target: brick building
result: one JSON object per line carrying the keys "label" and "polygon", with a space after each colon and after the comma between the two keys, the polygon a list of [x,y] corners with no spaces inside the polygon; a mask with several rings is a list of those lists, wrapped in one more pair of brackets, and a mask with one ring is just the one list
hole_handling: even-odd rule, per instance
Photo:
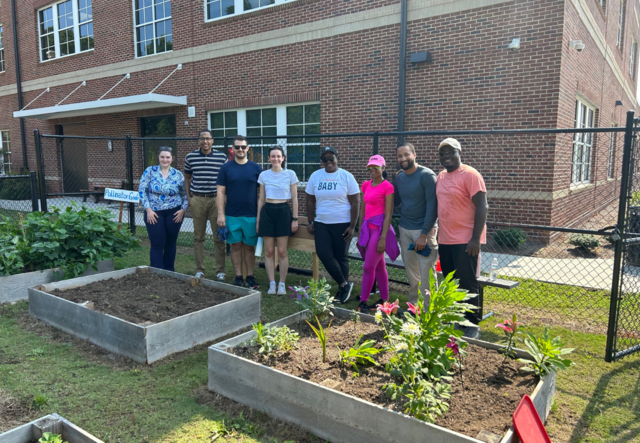
{"label": "brick building", "polygon": [[[36,169],[32,129],[51,134],[121,137],[148,135],[195,136],[199,128],[210,127],[216,136],[241,134],[262,136],[397,131],[399,115],[401,0],[66,0],[4,0],[0,5],[0,124],[4,172]],[[605,127],[624,125],[625,111],[637,108],[637,54],[640,2],[635,0],[407,0],[407,20],[404,129],[408,131]],[[575,203],[591,200],[590,212],[610,203],[617,193],[622,141],[619,134],[605,137],[542,136],[536,137],[463,137],[463,159],[484,173],[490,193],[493,218],[569,226],[589,213]],[[57,190],[71,192],[97,183],[115,185],[125,177],[123,142],[98,140],[79,142],[44,145],[47,183]],[[363,179],[364,159],[372,152],[372,138],[322,139],[342,149],[341,164]],[[289,140],[287,147],[289,164],[303,181],[317,166],[318,140]],[[440,136],[407,138],[419,147],[419,161],[439,171],[435,151]],[[391,161],[396,139],[382,138],[379,151]],[[19,44],[20,86],[16,80],[14,30]],[[178,143],[178,164],[196,145]],[[411,63],[410,58],[426,52],[427,61]],[[136,174],[140,173],[146,161],[136,155]],[[18,85],[25,110],[19,112]],[[255,147],[255,159],[260,160],[260,149]]]}

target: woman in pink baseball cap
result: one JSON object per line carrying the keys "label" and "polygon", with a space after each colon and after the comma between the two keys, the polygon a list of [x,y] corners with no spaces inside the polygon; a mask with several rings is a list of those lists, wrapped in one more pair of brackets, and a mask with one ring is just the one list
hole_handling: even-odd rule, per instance
{"label": "woman in pink baseball cap", "polygon": [[375,281],[378,285],[380,291],[381,301],[376,304],[389,300],[389,283],[385,260],[385,251],[393,262],[400,254],[394,230],[391,223],[394,201],[394,187],[382,176],[387,164],[381,155],[373,155],[367,165],[371,180],[363,183],[361,190],[364,195],[362,205],[358,247],[364,260],[362,285],[358,312],[369,313],[369,307],[367,302]]}

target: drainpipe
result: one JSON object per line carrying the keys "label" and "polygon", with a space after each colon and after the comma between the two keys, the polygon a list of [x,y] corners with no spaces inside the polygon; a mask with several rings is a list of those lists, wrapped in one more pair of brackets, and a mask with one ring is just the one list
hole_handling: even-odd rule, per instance
{"label": "drainpipe", "polygon": [[[405,100],[406,78],[407,26],[407,4],[408,0],[401,0],[401,24],[400,39],[399,62],[399,82],[398,105],[398,131],[402,133],[405,129]],[[404,136],[399,135],[397,140],[398,146],[404,143]]]}
{"label": "drainpipe", "polygon": [[[14,56],[14,61],[16,73],[17,92],[18,100],[18,110],[23,109],[22,91],[19,54],[17,32],[17,18],[15,0],[11,0],[12,26],[13,34]],[[22,146],[23,165],[24,169],[29,170],[26,139],[24,118],[19,118],[20,126]]]}

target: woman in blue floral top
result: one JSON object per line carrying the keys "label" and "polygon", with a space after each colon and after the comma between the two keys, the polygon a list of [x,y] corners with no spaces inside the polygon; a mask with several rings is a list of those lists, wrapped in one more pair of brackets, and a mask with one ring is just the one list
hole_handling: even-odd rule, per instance
{"label": "woman in blue floral top", "polygon": [[159,166],[150,166],[144,172],[141,178],[139,188],[140,200],[146,209],[144,218],[151,245],[149,266],[174,272],[174,266],[176,251],[176,243],[188,202],[186,198],[183,174],[178,170],[170,166],[173,160],[170,147],[160,147],[158,156]]}

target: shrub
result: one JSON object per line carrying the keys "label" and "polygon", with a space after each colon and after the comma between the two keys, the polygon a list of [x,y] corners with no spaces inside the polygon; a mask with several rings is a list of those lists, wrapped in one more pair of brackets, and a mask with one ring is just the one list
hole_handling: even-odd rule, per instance
{"label": "shrub", "polygon": [[491,235],[496,244],[501,247],[516,248],[521,244],[525,242],[527,238],[526,233],[522,230],[518,228],[509,228],[507,229],[500,230]]}
{"label": "shrub", "polygon": [[600,246],[600,242],[594,235],[588,234],[572,234],[567,242],[572,245],[583,249],[589,251],[593,250]]}
{"label": "shrub", "polygon": [[29,178],[4,178],[0,180],[0,200],[31,200],[31,183]]}
{"label": "shrub", "polygon": [[120,257],[128,250],[139,247],[139,241],[126,229],[118,230],[118,224],[111,220],[112,212],[102,209],[91,209],[74,203],[63,210],[55,208],[49,213],[35,212],[23,217],[21,213],[18,221],[3,217],[0,221],[0,276],[54,268],[61,268],[65,278],[73,278],[85,272],[90,265],[95,269],[98,262]]}

